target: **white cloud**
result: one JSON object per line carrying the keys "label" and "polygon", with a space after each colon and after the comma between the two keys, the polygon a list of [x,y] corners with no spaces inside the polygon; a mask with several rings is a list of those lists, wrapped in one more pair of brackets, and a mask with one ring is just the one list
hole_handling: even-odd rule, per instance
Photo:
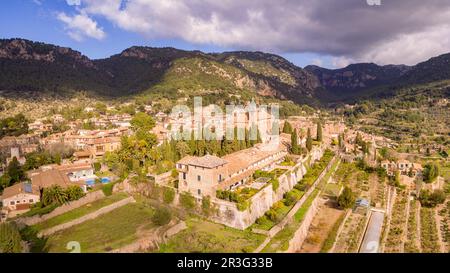
{"label": "white cloud", "polygon": [[82,13],[72,16],[67,15],[63,12],[57,13],[57,19],[64,23],[68,35],[73,39],[77,41],[82,41],[86,37],[95,38],[93,39],[101,40],[105,38],[106,34],[101,27],[98,26],[97,22],[92,19],[86,14],[82,12]]}
{"label": "white cloud", "polygon": [[66,3],[71,6],[77,6],[81,5],[81,0],[66,0]]}
{"label": "white cloud", "polygon": [[41,4],[42,6],[42,1],[40,0],[32,0],[33,4],[34,2],[35,4],[40,6]]}
{"label": "white cloud", "polygon": [[312,64],[318,66],[323,66],[323,60],[319,59],[315,58],[317,59],[313,59],[312,62]]}
{"label": "white cloud", "polygon": [[[312,1],[304,0],[283,0],[275,5],[272,0],[152,0],[65,0],[74,3],[79,1],[81,5],[76,8],[81,14],[102,16],[118,27],[127,31],[139,33],[148,38],[178,38],[194,44],[209,44],[246,50],[260,50],[278,53],[301,53],[306,52],[334,56],[333,64],[339,67],[346,64],[348,60],[354,60],[367,62],[374,61],[382,63],[411,63],[441,53],[450,51],[449,32],[450,0],[429,0],[387,1],[376,7],[370,6],[363,0],[354,1],[331,0]],[[73,36],[83,36],[78,31]]]}
{"label": "white cloud", "polygon": [[341,68],[345,67],[354,62],[355,61],[351,59],[344,56],[340,56],[342,57],[333,57],[331,61],[331,63],[334,68]]}
{"label": "white cloud", "polygon": [[360,60],[370,60],[379,64],[400,64],[414,65],[419,62],[426,61],[428,58],[450,52],[450,24],[432,28],[427,31],[423,32],[408,34],[401,34],[396,38],[372,48],[366,53],[359,57]]}

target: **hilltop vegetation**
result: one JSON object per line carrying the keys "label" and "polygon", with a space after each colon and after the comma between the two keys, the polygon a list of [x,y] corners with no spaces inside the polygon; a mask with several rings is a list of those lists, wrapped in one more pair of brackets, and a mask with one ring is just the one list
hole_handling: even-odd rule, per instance
{"label": "hilltop vegetation", "polygon": [[[387,98],[379,100],[368,100],[358,104],[354,108],[340,109],[347,116],[350,124],[355,124],[365,131],[386,136],[395,140],[417,140],[421,138],[432,140],[445,144],[448,140],[450,132],[450,111],[448,99],[450,96],[450,82],[444,81],[410,87],[399,90],[396,94]],[[441,136],[443,141],[438,140]]]}

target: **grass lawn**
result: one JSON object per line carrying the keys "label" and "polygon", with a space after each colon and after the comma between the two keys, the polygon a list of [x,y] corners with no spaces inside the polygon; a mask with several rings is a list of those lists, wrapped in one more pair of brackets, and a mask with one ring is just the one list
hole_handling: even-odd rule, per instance
{"label": "grass lawn", "polygon": [[186,221],[188,228],[170,238],[167,244],[160,245],[160,249],[159,252],[168,253],[187,253],[198,252],[202,253],[209,252],[227,253],[250,252],[257,248],[264,240],[266,236],[253,233],[247,230],[245,231],[235,229],[219,224],[196,218],[191,218]]}
{"label": "grass lawn", "polygon": [[66,248],[67,243],[71,241],[76,241],[80,243],[82,253],[103,252],[109,251],[129,244],[137,239],[136,231],[140,228],[151,229],[153,226],[151,219],[154,209],[148,205],[141,203],[132,203],[114,210],[112,212],[102,215],[95,219],[87,221],[83,223],[49,236],[45,245],[45,250],[49,252],[69,252]]}
{"label": "grass lawn", "polygon": [[128,195],[124,193],[118,193],[101,199],[85,205],[65,213],[33,226],[37,230],[42,230],[50,228],[76,219],[93,212],[101,208],[109,205],[126,198]]}

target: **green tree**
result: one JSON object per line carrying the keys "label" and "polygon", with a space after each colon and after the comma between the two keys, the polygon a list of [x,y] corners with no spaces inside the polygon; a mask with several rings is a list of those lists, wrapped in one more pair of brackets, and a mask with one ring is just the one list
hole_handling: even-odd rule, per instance
{"label": "green tree", "polygon": [[9,176],[11,178],[11,182],[14,183],[20,182],[21,180],[25,178],[25,174],[19,162],[16,157],[13,157],[7,168],[6,172]]}
{"label": "green tree", "polygon": [[11,178],[6,172],[4,175],[0,176],[0,193],[4,191],[3,190],[11,185]]}
{"label": "green tree", "polygon": [[291,152],[294,154],[298,155],[300,152],[300,148],[298,144],[298,138],[297,129],[294,129],[294,131],[291,135]]}
{"label": "green tree", "polygon": [[429,163],[425,165],[423,171],[423,178],[425,183],[430,183],[434,181],[439,175],[440,169],[439,171],[439,166],[435,163]]}
{"label": "green tree", "polygon": [[306,147],[308,151],[311,151],[312,149],[312,143],[313,139],[312,141],[311,131],[309,127],[307,131]]}
{"label": "green tree", "polygon": [[176,149],[180,159],[191,153],[191,151],[189,145],[185,142],[181,141],[176,144]]}
{"label": "green tree", "polygon": [[68,201],[73,201],[77,200],[81,198],[85,195],[81,187],[74,185],[69,187],[65,190],[66,192]]}
{"label": "green tree", "polygon": [[287,134],[291,134],[293,132],[293,128],[291,124],[287,121],[285,121],[282,132]]}
{"label": "green tree", "polygon": [[138,112],[132,119],[130,123],[131,127],[134,132],[142,131],[144,132],[148,132],[155,126],[155,122],[152,117],[147,114],[142,112]]}
{"label": "green tree", "polygon": [[57,185],[54,185],[54,186],[47,188],[44,189],[42,197],[42,203],[44,206],[55,205],[61,205],[69,201],[69,198],[67,192],[61,187]]}
{"label": "green tree", "polygon": [[22,251],[22,247],[21,243],[22,239],[18,229],[13,223],[7,223],[1,223],[0,226],[0,253],[21,253]]}
{"label": "green tree", "polygon": [[159,226],[163,226],[167,224],[171,221],[172,216],[170,210],[166,208],[162,207],[163,208],[157,208],[152,217],[152,221],[155,225]]}
{"label": "green tree", "polygon": [[17,136],[28,133],[28,122],[24,115],[23,114],[19,114],[13,117],[9,117],[4,119],[0,119],[0,138],[4,137],[5,136]]}
{"label": "green tree", "polygon": [[355,200],[354,194],[350,188],[346,186],[341,194],[338,198],[338,203],[340,207],[345,209],[353,207]]}
{"label": "green tree", "polygon": [[321,142],[323,139],[323,137],[322,126],[320,122],[318,122],[317,125],[317,141]]}
{"label": "green tree", "polygon": [[419,200],[422,206],[434,208],[435,207],[439,204],[443,204],[444,203],[446,199],[446,195],[444,191],[440,190],[436,190],[433,192],[428,191],[430,190],[421,190],[419,197]]}

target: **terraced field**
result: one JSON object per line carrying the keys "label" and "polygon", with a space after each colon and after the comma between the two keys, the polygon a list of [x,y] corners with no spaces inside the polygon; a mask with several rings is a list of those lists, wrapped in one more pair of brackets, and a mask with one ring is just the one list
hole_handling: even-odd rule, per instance
{"label": "terraced field", "polygon": [[436,217],[435,209],[431,208],[421,208],[420,212],[421,220],[421,242],[422,252],[427,253],[440,253],[440,247],[439,238],[437,232],[436,220],[435,215]]}
{"label": "terraced field", "polygon": [[409,196],[408,192],[406,191],[397,190],[397,194],[393,208],[391,218],[390,225],[386,240],[384,252],[391,253],[399,253],[403,252],[403,244],[406,231],[407,215],[408,196]]}
{"label": "terraced field", "polygon": [[408,218],[407,230],[407,234],[406,241],[404,245],[404,252],[409,253],[416,253],[420,252],[420,238],[419,229],[418,225],[421,223],[418,223],[418,212],[419,207],[418,205],[418,201],[414,200],[410,201],[410,206]]}

